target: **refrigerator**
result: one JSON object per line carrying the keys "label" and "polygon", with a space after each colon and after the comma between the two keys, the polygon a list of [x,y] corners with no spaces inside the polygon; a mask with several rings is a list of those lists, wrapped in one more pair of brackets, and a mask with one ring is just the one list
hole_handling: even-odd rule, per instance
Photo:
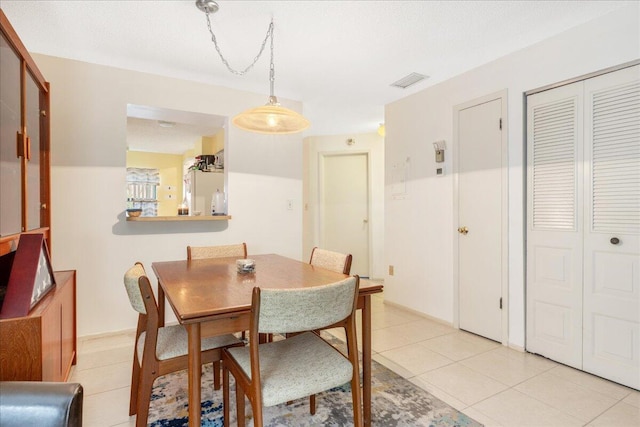
{"label": "refrigerator", "polygon": [[[211,205],[211,201],[217,190],[224,194],[224,170],[207,172],[200,170],[191,170],[187,175],[186,180],[186,196],[189,208],[189,215],[196,215],[199,211],[201,215],[212,216]],[[220,214],[226,213],[226,207],[220,212],[215,213]]]}

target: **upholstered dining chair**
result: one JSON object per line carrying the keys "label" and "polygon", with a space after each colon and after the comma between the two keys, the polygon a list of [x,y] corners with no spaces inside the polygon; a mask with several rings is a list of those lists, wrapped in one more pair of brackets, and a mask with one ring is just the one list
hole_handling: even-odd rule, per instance
{"label": "upholstered dining chair", "polygon": [[340,272],[344,274],[350,274],[352,259],[352,254],[344,254],[324,249],[315,246],[312,251],[309,264],[328,269],[336,272]]}
{"label": "upholstered dining chair", "polygon": [[[350,272],[352,261],[352,254],[344,254],[337,252],[324,249],[317,247],[313,247],[309,263],[312,265],[327,269],[336,272],[346,274],[350,274]],[[311,414],[315,414],[316,408],[315,395],[310,395],[310,410]]]}
{"label": "upholstered dining chair", "polygon": [[[316,287],[289,289],[253,289],[250,319],[250,332],[252,337],[262,333],[296,334],[284,340],[263,343],[251,339],[248,347],[223,349],[223,379],[224,425],[229,426],[230,373],[234,376],[236,383],[236,402],[238,426],[243,427],[245,423],[245,394],[251,403],[255,427],[263,427],[262,408],[272,406],[325,391],[350,381],[353,405],[354,426],[362,426],[362,421],[355,316],[359,278],[352,276],[331,284]],[[330,325],[338,325],[346,329],[347,357],[313,331]]]}
{"label": "upholstered dining chair", "polygon": [[187,246],[187,259],[196,259],[215,258],[230,257],[247,258],[247,252],[246,243],[242,243],[239,244],[197,247]]}
{"label": "upholstered dining chair", "polygon": [[[124,282],[131,306],[139,313],[133,361],[129,415],[137,414],[136,427],[147,426],[149,407],[153,384],[157,377],[188,368],[188,340],[187,333],[182,325],[174,325],[162,327],[157,326],[159,318],[157,305],[150,282],[141,263],[137,263],[124,274]],[[230,334],[208,338],[204,338],[201,343],[202,351],[201,359],[203,364],[214,363],[214,387],[219,390],[220,384],[220,372],[221,350],[226,347],[235,346],[244,346],[243,342]]]}
{"label": "upholstered dining chair", "polygon": [[[229,257],[247,258],[247,250],[246,243],[240,243],[242,244],[223,245],[213,246],[197,247],[187,246],[187,260],[196,259],[218,258]],[[246,331],[242,331],[241,335],[241,339],[246,340]]]}

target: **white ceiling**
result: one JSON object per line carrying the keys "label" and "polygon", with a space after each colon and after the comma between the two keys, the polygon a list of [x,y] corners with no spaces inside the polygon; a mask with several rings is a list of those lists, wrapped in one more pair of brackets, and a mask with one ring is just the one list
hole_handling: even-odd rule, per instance
{"label": "white ceiling", "polygon": [[[384,119],[384,105],[629,4],[635,1],[231,1],[219,0],[220,10],[212,16],[212,26],[224,54],[234,68],[244,68],[255,56],[266,33],[270,18],[274,20],[276,96],[304,102],[304,114],[313,124],[304,135],[319,135],[373,132]],[[228,73],[216,53],[207,30],[205,15],[196,8],[193,0],[165,1],[54,1],[2,0],[1,6],[29,51],[219,85],[265,94],[265,103],[269,91],[268,72],[269,68],[268,51],[258,62],[252,71],[241,77]],[[431,77],[407,89],[394,88],[389,85],[412,72],[424,74]]]}

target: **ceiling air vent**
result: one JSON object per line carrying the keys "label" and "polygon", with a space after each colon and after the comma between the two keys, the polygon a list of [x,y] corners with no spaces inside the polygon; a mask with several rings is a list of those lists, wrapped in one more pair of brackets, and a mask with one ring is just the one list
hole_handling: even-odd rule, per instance
{"label": "ceiling air vent", "polygon": [[392,87],[396,87],[404,89],[429,77],[418,73],[412,73],[391,84]]}

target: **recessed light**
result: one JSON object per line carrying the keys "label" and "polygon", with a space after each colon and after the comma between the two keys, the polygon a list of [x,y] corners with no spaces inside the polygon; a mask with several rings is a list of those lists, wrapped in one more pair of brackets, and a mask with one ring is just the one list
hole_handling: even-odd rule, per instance
{"label": "recessed light", "polygon": [[174,127],[176,123],[175,122],[160,120],[158,120],[158,125],[161,127],[166,128],[170,128]]}

